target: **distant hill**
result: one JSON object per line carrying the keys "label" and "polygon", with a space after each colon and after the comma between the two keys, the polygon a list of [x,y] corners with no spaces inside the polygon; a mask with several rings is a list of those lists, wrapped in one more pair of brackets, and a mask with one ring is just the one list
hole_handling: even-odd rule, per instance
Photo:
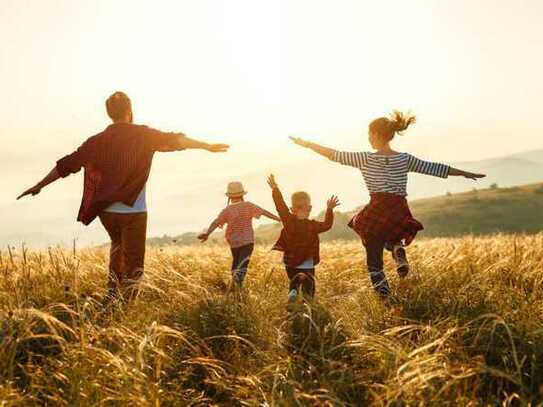
{"label": "distant hill", "polygon": [[[434,237],[441,236],[456,236],[469,234],[480,235],[498,233],[535,233],[543,230],[543,183],[537,183],[518,187],[502,188],[496,185],[490,188],[455,194],[449,194],[442,196],[416,200],[410,203],[413,215],[424,224],[425,230],[421,232],[420,236]],[[346,225],[355,212],[337,212],[333,229],[322,236],[322,240],[330,240],[343,239],[348,240],[357,239],[357,235]],[[173,238],[166,236],[159,238],[148,239],[151,245],[178,244],[182,245],[198,243],[195,233],[186,233]],[[280,230],[280,225],[276,224],[261,225],[256,230],[257,241],[263,243],[270,243],[276,240]],[[212,242],[222,242],[223,238],[221,232],[213,236]]]}
{"label": "distant hill", "polygon": [[543,230],[543,182],[529,185],[507,188],[493,188],[439,197],[418,200],[412,203],[411,207],[414,214],[425,226],[424,236],[454,236],[466,234],[490,234],[499,232],[512,233],[535,233]]}

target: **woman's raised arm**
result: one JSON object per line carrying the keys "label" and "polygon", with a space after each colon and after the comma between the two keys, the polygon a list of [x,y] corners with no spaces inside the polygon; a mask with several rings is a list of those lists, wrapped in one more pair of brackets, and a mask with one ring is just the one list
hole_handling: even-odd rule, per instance
{"label": "woman's raised arm", "polygon": [[318,154],[323,156],[331,160],[334,158],[335,150],[315,143],[304,140],[298,137],[289,137],[293,142],[298,145],[312,150]]}

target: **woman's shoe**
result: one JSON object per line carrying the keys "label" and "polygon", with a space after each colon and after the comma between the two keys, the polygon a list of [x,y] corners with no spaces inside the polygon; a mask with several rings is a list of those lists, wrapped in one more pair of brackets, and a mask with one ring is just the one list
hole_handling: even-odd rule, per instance
{"label": "woman's shoe", "polygon": [[409,264],[407,259],[406,252],[405,248],[400,244],[395,244],[392,249],[392,256],[395,262],[397,267],[397,271],[400,277],[406,277],[409,272]]}

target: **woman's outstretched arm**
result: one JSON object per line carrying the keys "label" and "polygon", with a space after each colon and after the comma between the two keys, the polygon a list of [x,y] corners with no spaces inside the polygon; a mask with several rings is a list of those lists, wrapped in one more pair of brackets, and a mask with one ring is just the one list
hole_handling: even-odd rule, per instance
{"label": "woman's outstretched arm", "polygon": [[310,149],[318,154],[323,156],[331,160],[334,158],[335,150],[315,143],[304,140],[298,137],[290,137],[291,140],[296,144],[303,147]]}
{"label": "woman's outstretched arm", "polygon": [[295,144],[308,148],[332,161],[351,167],[362,169],[367,165],[367,152],[348,152],[338,151],[324,146],[295,137],[290,137]]}
{"label": "woman's outstretched arm", "polygon": [[474,173],[455,168],[451,167],[450,167],[448,175],[451,176],[461,176],[470,179],[475,180],[486,177],[486,174]]}
{"label": "woman's outstretched arm", "polygon": [[463,176],[463,177],[475,180],[479,178],[485,178],[485,174],[474,173],[465,171],[440,163],[422,160],[417,158],[412,155],[409,155],[408,160],[408,169],[409,171],[442,178],[446,178],[449,176]]}

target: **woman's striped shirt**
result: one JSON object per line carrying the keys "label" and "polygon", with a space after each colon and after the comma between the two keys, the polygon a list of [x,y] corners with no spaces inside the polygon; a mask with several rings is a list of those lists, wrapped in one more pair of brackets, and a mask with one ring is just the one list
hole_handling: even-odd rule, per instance
{"label": "woman's striped shirt", "polygon": [[342,164],[360,169],[367,187],[370,193],[384,192],[403,196],[407,195],[406,189],[407,185],[407,176],[408,172],[414,172],[444,178],[448,177],[450,168],[448,165],[421,160],[407,153],[399,153],[392,155],[388,155],[366,152],[346,152],[336,151],[332,160]]}

